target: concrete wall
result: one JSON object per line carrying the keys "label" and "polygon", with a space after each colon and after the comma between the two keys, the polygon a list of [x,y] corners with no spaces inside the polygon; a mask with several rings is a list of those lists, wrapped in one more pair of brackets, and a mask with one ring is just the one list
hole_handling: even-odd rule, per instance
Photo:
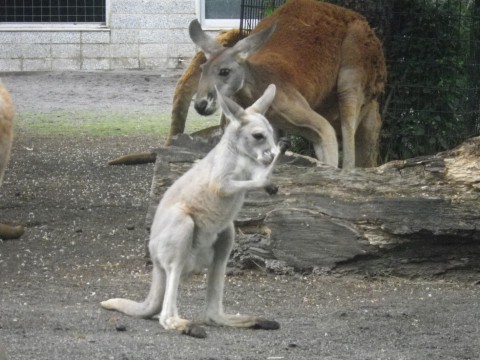
{"label": "concrete wall", "polygon": [[107,26],[102,28],[88,29],[80,26],[76,29],[54,28],[48,24],[36,25],[35,29],[27,29],[19,24],[12,26],[0,23],[0,71],[89,70],[142,69],[167,69],[184,67],[196,50],[189,37],[187,28],[190,21],[195,18],[195,0],[107,0]]}

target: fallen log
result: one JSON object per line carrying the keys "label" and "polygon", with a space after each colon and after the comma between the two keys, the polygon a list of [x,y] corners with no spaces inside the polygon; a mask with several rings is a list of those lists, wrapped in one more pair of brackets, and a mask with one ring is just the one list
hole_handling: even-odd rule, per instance
{"label": "fallen log", "polygon": [[[254,265],[281,272],[354,272],[374,274],[437,275],[450,271],[480,270],[480,136],[468,140],[455,149],[434,155],[387,163],[377,168],[344,170],[323,166],[314,159],[288,152],[274,173],[273,180],[279,187],[278,195],[270,196],[260,191],[250,193],[236,224],[238,230],[236,247],[232,254],[232,264],[241,267]],[[151,202],[147,217],[147,227],[151,222],[157,203],[165,190],[185,171],[214,145],[214,141],[179,135],[172,143],[171,147],[157,149],[157,158],[151,191]]]}

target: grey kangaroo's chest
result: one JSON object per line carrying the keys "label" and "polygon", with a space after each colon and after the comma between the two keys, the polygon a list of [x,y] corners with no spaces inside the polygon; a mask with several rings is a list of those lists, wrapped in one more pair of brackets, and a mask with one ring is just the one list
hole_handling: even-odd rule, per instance
{"label": "grey kangaroo's chest", "polygon": [[244,199],[244,192],[238,193],[233,196],[224,197],[214,196],[209,196],[206,193],[199,202],[195,201],[189,202],[189,206],[194,210],[191,215],[197,229],[202,231],[202,232],[215,234],[223,230],[229,224],[233,221],[240,211],[243,205]]}
{"label": "grey kangaroo's chest", "polygon": [[[211,153],[205,159],[194,168],[182,177],[179,182],[175,183],[169,191],[169,196],[173,197],[173,202],[181,203],[186,212],[194,221],[196,227],[206,233],[217,233],[223,230],[229,224],[233,221],[243,206],[246,191],[242,190],[229,194],[225,194],[225,182],[232,181],[245,181],[252,175],[241,172],[240,174],[233,172],[224,177],[224,171],[220,177],[211,176],[213,169],[218,166],[223,167],[222,165],[216,164],[214,158]],[[223,163],[229,159],[223,159]],[[238,159],[234,162],[238,163]]]}

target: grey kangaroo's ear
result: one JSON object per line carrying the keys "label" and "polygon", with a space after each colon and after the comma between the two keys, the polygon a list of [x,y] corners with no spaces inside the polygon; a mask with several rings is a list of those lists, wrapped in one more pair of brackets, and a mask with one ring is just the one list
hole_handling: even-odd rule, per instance
{"label": "grey kangaroo's ear", "polygon": [[269,27],[259,32],[249,36],[239,41],[232,49],[233,54],[243,61],[261,49],[268,41],[276,29],[277,23],[275,22]]}
{"label": "grey kangaroo's ear", "polygon": [[205,33],[201,27],[201,26],[197,19],[190,22],[189,29],[189,34],[191,39],[196,45],[200,47],[207,57],[223,49],[223,46],[217,41]]}
{"label": "grey kangaroo's ear", "polygon": [[253,104],[248,108],[245,110],[248,112],[254,112],[264,114],[267,112],[271,105],[274,99],[276,92],[276,87],[274,84],[270,84],[267,88],[262,96]]}
{"label": "grey kangaroo's ear", "polygon": [[244,116],[245,110],[239,105],[228,97],[225,97],[219,92],[216,86],[215,87],[217,94],[217,98],[221,108],[224,114],[230,121],[234,122],[241,123]]}

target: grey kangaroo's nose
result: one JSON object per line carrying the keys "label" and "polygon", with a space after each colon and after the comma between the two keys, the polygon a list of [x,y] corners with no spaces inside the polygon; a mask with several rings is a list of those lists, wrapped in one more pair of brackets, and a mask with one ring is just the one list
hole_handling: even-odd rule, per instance
{"label": "grey kangaroo's nose", "polygon": [[208,101],[206,100],[202,100],[198,102],[195,102],[194,107],[199,114],[205,114],[207,106],[208,106]]}

